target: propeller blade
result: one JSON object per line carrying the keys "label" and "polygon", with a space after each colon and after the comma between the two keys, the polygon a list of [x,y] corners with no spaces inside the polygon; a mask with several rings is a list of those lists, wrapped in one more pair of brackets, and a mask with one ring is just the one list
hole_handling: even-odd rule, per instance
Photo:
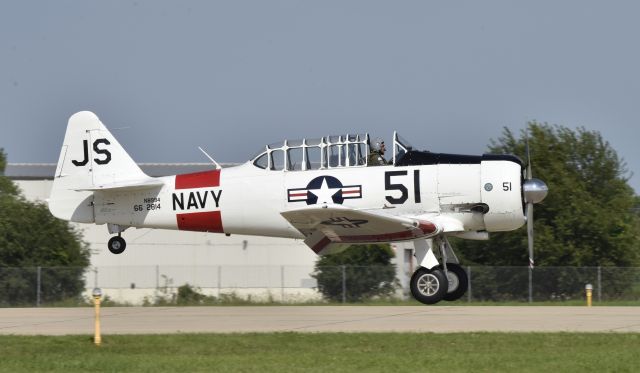
{"label": "propeller blade", "polygon": [[531,160],[529,142],[529,138],[528,134],[529,130],[527,126],[526,135],[526,145],[525,143],[526,149],[527,165],[526,178],[527,180],[532,178],[532,173]]}
{"label": "propeller blade", "polygon": [[529,202],[526,206],[527,224],[528,247],[529,253],[529,265],[532,270],[534,267],[534,262],[533,249],[534,239],[533,216],[533,203]]}

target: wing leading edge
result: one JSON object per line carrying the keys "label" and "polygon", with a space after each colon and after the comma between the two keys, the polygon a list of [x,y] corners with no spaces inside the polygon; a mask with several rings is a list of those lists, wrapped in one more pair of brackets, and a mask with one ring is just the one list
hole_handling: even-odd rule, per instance
{"label": "wing leading edge", "polygon": [[380,210],[370,211],[357,210],[337,205],[325,205],[320,207],[316,206],[282,212],[281,215],[286,219],[297,229],[306,236],[305,242],[316,254],[323,255],[338,252],[355,243],[368,243],[402,241],[433,237],[441,232],[439,225],[433,222],[390,215],[386,214]]}

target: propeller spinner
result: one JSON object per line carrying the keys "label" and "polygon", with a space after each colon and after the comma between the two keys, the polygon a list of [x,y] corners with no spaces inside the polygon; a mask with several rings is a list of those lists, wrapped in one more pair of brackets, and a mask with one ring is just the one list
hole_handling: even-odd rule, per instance
{"label": "propeller spinner", "polygon": [[527,204],[531,203],[533,204],[541,202],[547,196],[548,192],[548,188],[546,184],[542,180],[534,178],[528,178],[523,185],[524,199]]}

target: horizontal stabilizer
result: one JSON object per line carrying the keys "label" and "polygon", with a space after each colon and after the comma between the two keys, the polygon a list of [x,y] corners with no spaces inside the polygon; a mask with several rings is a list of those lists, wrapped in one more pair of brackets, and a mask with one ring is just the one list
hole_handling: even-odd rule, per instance
{"label": "horizontal stabilizer", "polygon": [[149,189],[157,187],[161,187],[164,183],[158,179],[151,178],[146,180],[138,181],[127,181],[98,185],[88,188],[74,189],[77,191],[100,191],[117,190],[121,191],[126,190],[132,190]]}

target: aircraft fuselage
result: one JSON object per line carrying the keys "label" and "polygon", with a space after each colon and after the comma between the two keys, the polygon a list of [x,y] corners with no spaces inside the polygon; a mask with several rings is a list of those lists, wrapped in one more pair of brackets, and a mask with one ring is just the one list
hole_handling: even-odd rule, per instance
{"label": "aircraft fuselage", "polygon": [[125,226],[212,232],[231,234],[262,235],[292,238],[305,237],[279,214],[287,210],[317,204],[338,204],[361,210],[384,208],[388,214],[402,216],[434,216],[445,215],[459,220],[467,231],[504,231],[516,229],[524,223],[521,189],[521,165],[512,160],[503,159],[464,164],[442,164],[410,166],[386,166],[297,171],[276,171],[260,169],[249,163],[234,167],[183,175],[161,177],[162,186],[121,193],[112,190],[94,192],[93,205],[96,224],[110,223]]}

